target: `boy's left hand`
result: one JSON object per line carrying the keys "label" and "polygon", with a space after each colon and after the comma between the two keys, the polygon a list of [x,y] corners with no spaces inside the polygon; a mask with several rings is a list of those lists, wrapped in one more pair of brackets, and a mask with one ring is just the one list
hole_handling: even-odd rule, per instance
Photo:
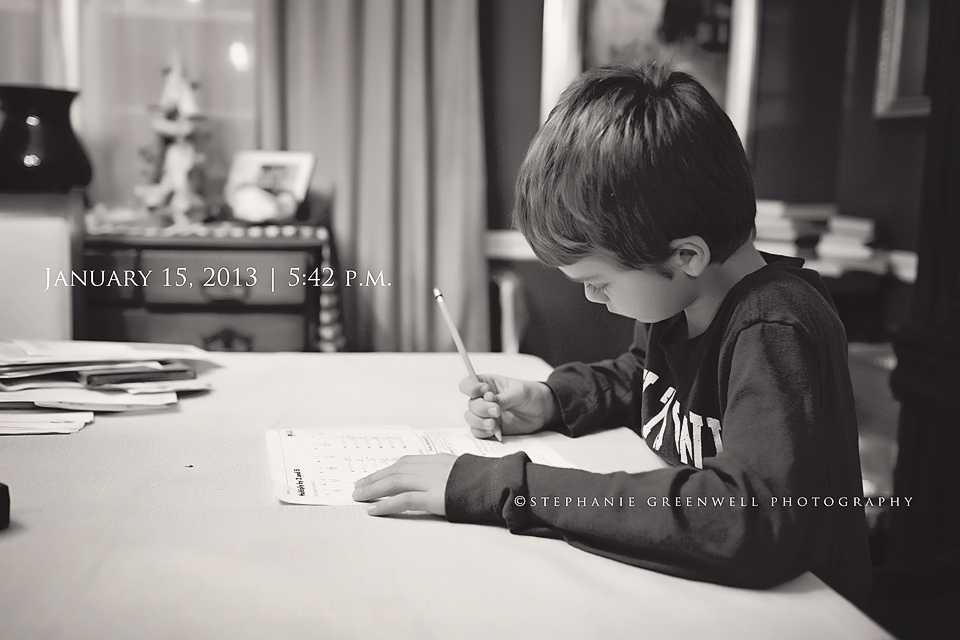
{"label": "boy's left hand", "polygon": [[452,468],[457,456],[446,454],[404,456],[392,465],[371,474],[356,481],[352,496],[355,501],[362,502],[380,499],[368,508],[368,513],[372,515],[389,515],[411,510],[424,511],[441,516],[445,516],[445,487]]}

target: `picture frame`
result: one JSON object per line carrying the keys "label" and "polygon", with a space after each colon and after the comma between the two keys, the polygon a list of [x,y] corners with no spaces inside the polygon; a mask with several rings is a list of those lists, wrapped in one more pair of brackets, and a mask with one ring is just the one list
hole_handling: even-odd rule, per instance
{"label": "picture frame", "polygon": [[926,61],[929,38],[930,0],[883,0],[874,103],[874,117],[878,119],[892,119],[926,117],[930,112],[930,97],[925,93]]}
{"label": "picture frame", "polygon": [[306,197],[316,160],[315,154],[308,152],[244,150],[235,154],[228,176],[227,184],[233,187],[253,185],[274,193],[285,192],[292,194],[298,202],[302,202]]}
{"label": "picture frame", "polygon": [[[750,149],[748,142],[753,121],[753,107],[755,103],[757,59],[759,43],[760,0],[714,0],[712,6],[730,5],[722,29],[712,34],[724,43],[726,49],[725,76],[720,84],[707,87],[721,94],[716,96],[737,130],[745,149]],[[541,84],[541,123],[545,120],[563,89],[584,70],[590,58],[589,49],[596,47],[596,43],[590,42],[589,13],[597,4],[608,0],[544,0],[543,45]],[[666,0],[651,0],[631,4],[635,14],[644,14],[644,6],[662,4],[661,10],[665,10]],[[626,49],[641,50],[647,46],[643,41],[644,35],[638,32],[636,40],[625,47],[623,41],[616,46]],[[651,25],[644,32],[653,34],[657,25]]]}
{"label": "picture frame", "polygon": [[244,150],[235,154],[224,189],[224,198],[237,219],[255,223],[282,220],[293,217],[297,209],[306,199],[316,161],[315,154],[307,152]]}

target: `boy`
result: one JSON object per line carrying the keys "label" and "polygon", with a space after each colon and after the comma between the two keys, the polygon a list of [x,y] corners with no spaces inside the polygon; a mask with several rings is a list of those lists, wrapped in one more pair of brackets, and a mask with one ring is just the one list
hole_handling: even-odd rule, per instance
{"label": "boy", "polygon": [[[522,453],[499,459],[447,455],[410,457],[357,482],[356,500],[379,500],[369,511],[378,516],[416,508],[447,516],[450,521],[502,523],[515,533],[557,536],[582,549],[631,564],[687,578],[753,588],[772,587],[809,570],[853,602],[863,604],[868,590],[870,567],[864,514],[855,417],[843,327],[817,273],[801,268],[802,260],[762,256],[752,245],[756,205],[749,166],[733,125],[710,95],[690,76],[658,67],[609,66],[589,71],[568,88],[532,143],[519,175],[515,216],[517,224],[540,259],[585,286],[586,298],[639,321],[633,348],[612,361],[561,366],[542,384],[486,374],[478,385],[465,378],[459,388],[470,397],[466,419],[476,437],[490,437],[496,424],[506,436],[554,428],[572,436],[627,424],[672,467],[638,474],[600,474],[534,465]],[[635,497],[634,507],[516,506],[515,496]]]}

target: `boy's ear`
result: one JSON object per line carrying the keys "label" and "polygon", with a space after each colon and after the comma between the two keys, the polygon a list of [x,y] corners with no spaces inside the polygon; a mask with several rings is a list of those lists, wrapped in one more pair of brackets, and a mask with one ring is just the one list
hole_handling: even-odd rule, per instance
{"label": "boy's ear", "polygon": [[690,277],[695,278],[700,276],[709,264],[711,256],[709,245],[699,236],[690,236],[671,241],[670,246],[674,253],[671,261],[678,270],[684,272]]}

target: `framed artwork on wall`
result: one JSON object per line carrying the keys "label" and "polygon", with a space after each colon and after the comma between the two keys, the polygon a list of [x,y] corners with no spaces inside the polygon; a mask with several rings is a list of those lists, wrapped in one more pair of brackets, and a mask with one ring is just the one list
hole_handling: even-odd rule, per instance
{"label": "framed artwork on wall", "polygon": [[667,61],[677,69],[691,74],[708,90],[729,115],[747,149],[755,82],[760,0],[544,0],[543,60],[541,94],[541,120],[545,120],[563,89],[583,70],[611,62]]}
{"label": "framed artwork on wall", "polygon": [[927,52],[929,42],[930,0],[883,0],[874,103],[874,116],[879,119],[907,118],[928,116],[930,112],[930,100],[926,90]]}

